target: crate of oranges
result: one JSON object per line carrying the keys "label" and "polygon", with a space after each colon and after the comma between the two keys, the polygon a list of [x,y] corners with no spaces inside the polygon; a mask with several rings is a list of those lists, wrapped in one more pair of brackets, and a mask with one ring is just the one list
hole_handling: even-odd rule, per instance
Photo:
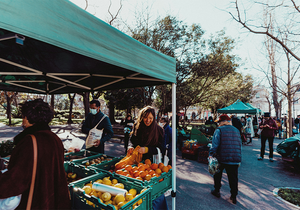
{"label": "crate of oranges", "polygon": [[84,179],[74,182],[69,185],[69,189],[71,194],[72,205],[72,209],[94,209],[117,210],[127,210],[131,209],[142,210],[152,210],[151,189],[143,186],[134,182],[128,181],[126,177],[120,177],[115,174],[111,174],[107,172],[103,172],[88,177]]}
{"label": "crate of oranges", "polygon": [[168,190],[172,188],[172,168],[170,165],[166,165],[166,167],[163,163],[155,164],[157,163],[152,163],[150,159],[146,159],[145,161],[140,163],[136,165],[127,165],[123,168],[116,170],[117,171],[113,172],[119,176],[127,177],[128,180],[135,181],[139,182],[142,185],[151,187],[152,189],[151,193],[152,199],[154,199],[158,197]]}

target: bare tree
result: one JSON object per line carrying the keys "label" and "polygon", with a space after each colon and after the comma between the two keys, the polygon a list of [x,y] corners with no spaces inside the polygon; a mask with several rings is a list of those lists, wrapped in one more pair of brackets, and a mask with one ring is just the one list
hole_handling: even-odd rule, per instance
{"label": "bare tree", "polygon": [[[271,25],[269,24],[266,25],[258,22],[260,20],[247,20],[247,9],[242,10],[239,5],[240,0],[235,0],[235,15],[233,12],[229,12],[233,19],[239,23],[251,33],[259,34],[268,36],[279,44],[291,55],[297,60],[300,61],[299,50],[295,47],[300,45],[300,35],[299,31],[300,25],[299,21],[300,15],[300,11],[294,0],[279,0],[273,1],[273,4],[269,4],[268,2],[262,1],[249,0],[248,2],[252,2],[252,4],[256,6],[258,5],[264,6],[268,8],[276,13],[281,14],[282,19],[276,21],[276,27],[274,30],[270,30]],[[288,40],[285,39],[284,34],[290,35]],[[286,26],[293,25],[293,28]],[[245,15],[242,17],[242,13]],[[254,22],[254,25],[251,23]]]}

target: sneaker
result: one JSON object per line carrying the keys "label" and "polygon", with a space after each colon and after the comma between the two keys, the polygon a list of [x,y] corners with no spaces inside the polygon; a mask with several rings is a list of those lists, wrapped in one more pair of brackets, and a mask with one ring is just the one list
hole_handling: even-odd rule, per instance
{"label": "sneaker", "polygon": [[217,190],[213,190],[212,189],[211,194],[218,198],[220,198],[220,192],[216,191]]}
{"label": "sneaker", "polygon": [[263,160],[263,158],[261,157],[259,157],[258,160]]}
{"label": "sneaker", "polygon": [[270,163],[271,162],[274,162],[273,158],[269,158]]}

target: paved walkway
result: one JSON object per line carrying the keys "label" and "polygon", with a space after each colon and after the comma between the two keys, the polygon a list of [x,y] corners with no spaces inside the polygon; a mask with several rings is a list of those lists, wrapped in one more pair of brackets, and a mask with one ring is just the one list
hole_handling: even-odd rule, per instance
{"label": "paved walkway", "polygon": [[[278,153],[274,152],[274,162],[269,162],[268,157],[268,152],[267,150],[265,158],[262,162],[257,160],[260,150],[260,139],[254,137],[252,145],[243,145],[242,150],[242,154],[243,158],[242,163],[239,169],[239,193],[236,206],[229,201],[230,191],[227,178],[226,173],[223,174],[221,193],[221,198],[217,198],[210,194],[213,184],[213,179],[208,171],[207,164],[203,164],[196,161],[181,158],[181,152],[177,150],[177,159],[176,168],[177,166],[176,183],[177,194],[176,201],[176,209],[181,210],[192,210],[196,209],[211,210],[223,210],[240,209],[271,210],[276,209],[280,210],[293,209],[292,207],[274,197],[272,191],[278,187],[296,187],[300,188],[300,172],[297,171],[287,163],[282,161],[281,157]],[[84,139],[85,135],[78,133],[78,125],[69,126],[65,125],[63,126],[53,126],[52,130],[59,135],[62,140],[75,138]],[[106,154],[117,157],[124,154],[124,145],[117,140],[111,140],[105,144]],[[11,127],[0,125],[0,141],[12,139],[18,133],[23,130],[21,127]],[[274,149],[282,141],[281,139],[274,139]],[[172,199],[169,195],[167,198],[169,209],[171,209]],[[268,143],[265,147],[268,148]]]}

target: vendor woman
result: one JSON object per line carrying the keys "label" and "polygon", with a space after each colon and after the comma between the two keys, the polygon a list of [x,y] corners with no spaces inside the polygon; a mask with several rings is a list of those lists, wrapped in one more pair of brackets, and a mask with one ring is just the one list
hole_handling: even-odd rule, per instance
{"label": "vendor woman", "polygon": [[143,108],[139,113],[137,121],[134,126],[130,140],[130,146],[128,150],[128,152],[132,152],[134,148],[139,145],[141,148],[139,149],[139,153],[143,154],[143,160],[147,159],[151,159],[152,161],[152,156],[157,153],[157,149],[158,147],[163,154],[162,148],[162,144],[164,136],[164,130],[158,125],[154,119],[155,114],[155,110],[150,106],[146,106],[148,107]]}
{"label": "vendor woman", "polygon": [[[134,126],[130,140],[130,146],[128,150],[129,153],[132,152],[135,147],[139,145],[141,147],[138,152],[143,154],[143,160],[148,159],[152,160],[152,156],[157,153],[157,148],[159,148],[164,155],[164,152],[162,146],[163,141],[164,137],[164,132],[163,128],[158,125],[154,119],[155,111],[152,107],[148,106],[140,110],[137,121]],[[168,208],[166,200],[164,195],[162,195],[156,199],[152,201],[152,205],[154,210],[167,210]]]}

